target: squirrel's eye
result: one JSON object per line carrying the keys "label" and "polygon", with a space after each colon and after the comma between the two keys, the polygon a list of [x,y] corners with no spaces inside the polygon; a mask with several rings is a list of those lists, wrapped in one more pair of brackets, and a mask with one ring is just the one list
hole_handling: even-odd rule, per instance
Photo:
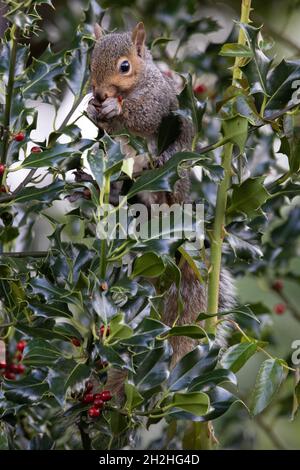
{"label": "squirrel's eye", "polygon": [[129,72],[130,68],[130,63],[127,60],[123,61],[120,65],[120,71],[121,73],[125,73]]}

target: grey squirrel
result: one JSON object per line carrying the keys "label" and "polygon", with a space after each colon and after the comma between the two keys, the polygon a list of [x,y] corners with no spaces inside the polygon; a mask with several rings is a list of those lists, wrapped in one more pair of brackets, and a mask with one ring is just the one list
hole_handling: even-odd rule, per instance
{"label": "grey squirrel", "polygon": [[[188,118],[180,115],[180,130],[177,139],[160,155],[156,155],[156,142],[159,129],[162,119],[178,109],[178,102],[175,89],[171,79],[163,74],[155,64],[151,54],[145,44],[146,35],[143,23],[138,23],[132,32],[104,34],[100,26],[96,24],[95,29],[96,41],[92,56],[91,67],[91,81],[93,93],[93,98],[89,103],[87,111],[90,118],[102,129],[110,133],[126,129],[132,133],[147,139],[148,145],[156,166],[161,166],[173,156],[177,151],[190,150],[194,131],[192,123]],[[183,310],[178,319],[176,324],[187,324],[194,323],[199,313],[206,310],[207,296],[207,286],[198,281],[193,271],[187,262],[180,263],[182,278],[180,290],[183,303]],[[144,200],[147,204],[169,202],[184,202],[189,200],[189,179],[186,175],[176,183],[173,194],[161,192],[157,193],[148,193],[144,196]],[[219,302],[220,310],[226,310],[231,308],[235,302],[234,290],[231,278],[226,270],[222,270],[221,276]],[[176,320],[178,312],[176,285],[172,285],[166,297],[164,312],[162,321],[169,325],[173,324]],[[175,365],[181,357],[190,351],[196,345],[195,341],[184,336],[171,341],[173,352],[172,364]]]}

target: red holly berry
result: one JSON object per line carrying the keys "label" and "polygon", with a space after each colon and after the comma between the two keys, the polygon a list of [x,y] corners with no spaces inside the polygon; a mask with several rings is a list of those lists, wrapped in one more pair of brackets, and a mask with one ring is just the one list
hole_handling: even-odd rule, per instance
{"label": "red holly berry", "polygon": [[4,375],[6,379],[13,380],[17,379],[16,378],[16,375],[12,372],[8,371],[6,371]]}
{"label": "red holly berry", "polygon": [[100,415],[100,411],[99,409],[95,407],[91,407],[88,411],[88,415],[92,418],[99,417]]}
{"label": "red holly berry", "polygon": [[0,369],[6,369],[7,364],[6,363],[5,361],[1,361],[0,364]]}
{"label": "red holly berry", "polygon": [[203,84],[200,84],[194,88],[194,93],[199,94],[205,93],[207,91],[207,87]]}
{"label": "red holly berry", "polygon": [[10,364],[8,367],[8,370],[13,373],[18,373],[18,365],[14,364]]}
{"label": "red holly berry", "polygon": [[6,167],[4,164],[0,164],[0,176],[2,176],[4,174]]}
{"label": "red holly berry", "polygon": [[18,342],[16,348],[18,351],[22,353],[27,344],[26,341],[22,340]]}
{"label": "red holly berry", "polygon": [[99,409],[102,409],[104,405],[104,401],[100,398],[98,398],[94,399],[94,403],[93,401],[94,407],[95,407]]}
{"label": "red holly berry", "polygon": [[102,401],[101,393],[97,393],[93,395],[93,399],[94,401],[98,399],[101,399]]}
{"label": "red holly berry", "polygon": [[22,364],[17,364],[15,368],[15,372],[18,374],[23,374],[25,371],[25,366]]}
{"label": "red holly berry", "polygon": [[283,315],[281,314],[285,313],[286,309],[286,305],[282,303],[281,303],[274,305],[274,312],[278,315]]}
{"label": "red holly berry", "polygon": [[85,395],[84,393],[83,400],[82,398],[83,403],[92,403],[94,400],[94,395],[91,393],[86,393]]}
{"label": "red holly berry", "polygon": [[101,398],[104,402],[108,401],[112,399],[112,395],[110,391],[109,390],[105,390],[101,392]]}
{"label": "red holly berry", "polygon": [[74,337],[74,338],[71,339],[71,343],[76,347],[80,347],[81,343],[79,339]]}
{"label": "red holly berry", "polygon": [[[105,325],[102,325],[100,328],[100,336],[103,337],[105,329]],[[110,330],[109,324],[106,328],[106,337],[109,336]]]}
{"label": "red holly berry", "polygon": [[42,152],[42,150],[39,146],[35,146],[31,148],[31,153],[37,153]]}
{"label": "red holly berry", "polygon": [[272,285],[272,289],[278,292],[282,291],[282,290],[284,286],[284,284],[282,280],[278,279],[279,280],[275,280]]}
{"label": "red holly berry", "polygon": [[25,138],[25,134],[21,132],[20,132],[14,136],[14,140],[18,142],[20,142],[24,140]]}
{"label": "red holly berry", "polygon": [[117,99],[120,104],[122,104],[123,100],[123,98],[120,94],[119,96],[118,94]]}
{"label": "red holly berry", "polygon": [[5,193],[7,193],[7,188],[3,185],[1,185],[0,190],[0,192]]}
{"label": "red holly berry", "polygon": [[90,392],[93,388],[93,383],[91,381],[87,381],[89,382],[86,382],[85,386],[86,392]]}
{"label": "red holly berry", "polygon": [[20,352],[18,352],[15,356],[17,361],[21,361],[23,358],[23,354]]}

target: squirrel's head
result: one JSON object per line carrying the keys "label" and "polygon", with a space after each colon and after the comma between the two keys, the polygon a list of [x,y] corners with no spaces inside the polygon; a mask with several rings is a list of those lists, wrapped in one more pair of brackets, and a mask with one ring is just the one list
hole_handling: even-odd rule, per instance
{"label": "squirrel's head", "polygon": [[94,95],[97,100],[101,102],[108,97],[112,97],[120,95],[125,96],[135,87],[139,80],[140,75],[145,65],[145,56],[146,52],[145,43],[145,39],[146,35],[143,23],[139,22],[131,33],[114,33],[103,35],[102,29],[99,25],[95,25],[95,36],[97,41],[94,48],[91,64],[91,81]]}

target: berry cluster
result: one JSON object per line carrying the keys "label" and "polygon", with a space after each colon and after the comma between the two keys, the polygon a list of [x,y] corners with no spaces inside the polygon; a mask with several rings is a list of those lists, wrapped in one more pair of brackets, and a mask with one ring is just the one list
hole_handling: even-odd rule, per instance
{"label": "berry cluster", "polygon": [[[16,142],[22,142],[25,138],[25,134],[22,132],[16,133],[13,137]],[[38,146],[33,146],[30,151],[32,153],[37,153],[42,152],[42,149]]]}
{"label": "berry cluster", "polygon": [[85,404],[92,404],[88,411],[89,417],[94,418],[99,417],[106,402],[111,400],[112,398],[111,392],[108,390],[104,390],[99,393],[93,393],[93,385],[91,382],[87,382],[85,388],[85,392],[82,401]]}
{"label": "berry cluster", "polygon": [[14,380],[16,379],[16,375],[20,375],[24,373],[25,371],[25,367],[21,362],[23,358],[23,352],[25,347],[27,343],[23,340],[22,340],[18,342],[16,347],[16,351],[14,355],[12,363],[0,362],[0,369],[4,375],[5,378],[10,380]]}

